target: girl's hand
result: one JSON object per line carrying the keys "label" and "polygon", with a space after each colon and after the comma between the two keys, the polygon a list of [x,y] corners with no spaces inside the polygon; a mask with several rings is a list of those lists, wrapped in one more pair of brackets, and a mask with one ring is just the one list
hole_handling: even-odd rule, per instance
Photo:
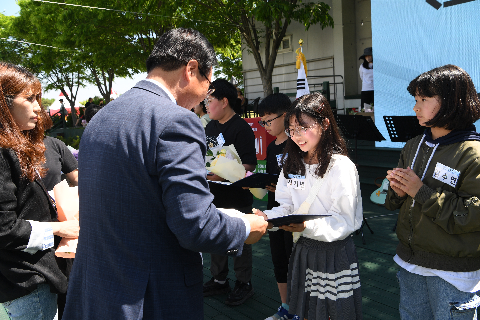
{"label": "girl's hand", "polygon": [[304,223],[295,224],[293,223],[287,226],[280,226],[279,228],[289,232],[302,232],[306,227],[306,222],[302,222]]}
{"label": "girl's hand", "polygon": [[79,229],[80,229],[78,220],[67,220],[69,221],[59,222],[50,222],[53,232],[53,234],[64,238],[77,238],[79,235]]}
{"label": "girl's hand", "polygon": [[398,182],[394,177],[393,170],[388,170],[387,173],[386,179],[389,180],[390,184],[390,186],[395,193],[400,197],[405,197],[407,194],[405,192],[398,188],[394,182],[398,183]]}
{"label": "girl's hand", "polygon": [[[268,218],[266,214],[260,210],[259,210],[255,208],[253,208],[252,211],[252,213],[256,215],[261,216],[263,217],[265,221],[268,221]],[[270,222],[269,221],[267,228],[268,229],[269,229],[273,228],[273,224]]]}
{"label": "girl's hand", "polygon": [[[423,185],[423,183],[413,170],[409,167],[406,169],[400,168],[396,168],[390,171],[387,178],[391,176],[392,180],[389,179],[392,189],[395,188],[401,191],[403,195],[407,194],[413,198],[415,197],[419,190]],[[393,190],[401,197],[403,196],[399,194],[395,189]]]}
{"label": "girl's hand", "polygon": [[271,183],[271,185],[267,185],[265,188],[267,191],[274,192],[276,191],[276,185],[275,183]]}

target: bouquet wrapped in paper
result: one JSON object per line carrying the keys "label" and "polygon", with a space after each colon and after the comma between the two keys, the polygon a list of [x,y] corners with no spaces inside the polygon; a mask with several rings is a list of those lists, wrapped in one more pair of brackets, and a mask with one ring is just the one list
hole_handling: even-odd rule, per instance
{"label": "bouquet wrapped in paper", "polygon": [[[267,193],[267,190],[263,188],[249,188],[249,190],[255,197],[259,199],[263,199]],[[248,170],[245,177],[247,177],[251,175],[253,175],[253,173],[249,171]]]}
{"label": "bouquet wrapped in paper", "polygon": [[219,176],[231,182],[235,182],[245,177],[246,172],[245,168],[242,164],[241,160],[233,144],[232,145],[212,148],[207,152],[206,161],[206,169]]}
{"label": "bouquet wrapped in paper", "polygon": [[[55,200],[58,214],[58,220],[62,222],[68,220],[79,219],[79,206],[78,187],[69,187],[67,181],[65,180],[56,185],[53,190]],[[56,257],[67,258],[74,258],[78,241],[78,238],[62,238],[62,239],[55,253]]]}
{"label": "bouquet wrapped in paper", "polygon": [[[206,161],[206,169],[232,183],[244,178],[252,174],[252,172],[247,172],[242,164],[241,160],[233,144],[231,145],[212,148],[207,152]],[[266,195],[267,191],[261,188],[249,188],[250,192],[257,198],[262,199]]]}

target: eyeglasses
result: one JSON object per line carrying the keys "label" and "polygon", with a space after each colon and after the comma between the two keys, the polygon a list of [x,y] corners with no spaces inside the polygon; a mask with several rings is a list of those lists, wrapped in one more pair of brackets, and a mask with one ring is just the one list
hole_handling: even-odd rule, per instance
{"label": "eyeglasses", "polygon": [[308,130],[316,126],[319,123],[315,123],[310,126],[306,127],[297,127],[294,129],[286,129],[285,132],[287,135],[287,136],[291,138],[296,134],[299,136],[303,136],[307,131]]}
{"label": "eyeglasses", "polygon": [[199,71],[202,76],[208,81],[209,85],[209,90],[207,91],[206,98],[205,97],[204,101],[207,106],[207,100],[211,94],[215,91],[215,89],[212,83],[201,69],[199,67]]}
{"label": "eyeglasses", "polygon": [[284,114],[281,114],[276,117],[272,119],[265,121],[258,121],[259,124],[263,127],[265,127],[270,126],[272,121],[282,116]]}
{"label": "eyeglasses", "polygon": [[210,97],[208,94],[206,99],[205,97],[204,104],[205,102],[205,107],[206,107],[212,102],[212,98],[216,98],[214,97]]}

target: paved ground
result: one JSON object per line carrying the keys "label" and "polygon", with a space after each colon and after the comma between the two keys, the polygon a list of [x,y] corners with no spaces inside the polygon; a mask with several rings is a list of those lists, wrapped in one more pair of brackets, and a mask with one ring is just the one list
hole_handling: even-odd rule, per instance
{"label": "paved ground", "polygon": [[[375,234],[370,233],[365,227],[364,236],[367,244],[363,244],[361,234],[354,237],[360,264],[360,276],[362,288],[363,313],[364,319],[375,319],[390,320],[399,319],[398,310],[399,293],[395,274],[398,268],[392,259],[395,253],[396,237],[392,230],[396,220],[396,214],[371,203],[369,199],[370,195],[376,187],[366,184],[361,185],[363,199],[364,215]],[[204,298],[204,316],[206,320],[226,320],[230,319],[241,320],[251,319],[262,320],[274,313],[280,304],[280,301],[273,273],[268,237],[264,237],[261,241],[254,245],[253,250],[254,260],[253,264],[254,268],[252,282],[255,292],[254,296],[245,302],[242,306],[232,307],[226,306],[223,302],[227,295]],[[209,254],[204,254],[204,282],[211,278],[209,270],[210,262]],[[264,209],[266,202],[256,201],[254,205],[260,209]],[[8,320],[7,316],[0,309],[0,320]],[[232,270],[228,277],[235,279]],[[230,263],[230,270],[234,269]]]}
{"label": "paved ground", "polygon": [[[363,244],[361,235],[354,235],[360,266],[360,276],[362,288],[363,315],[364,319],[381,319],[390,320],[399,319],[398,310],[399,292],[396,278],[397,266],[392,259],[394,255],[397,241],[395,234],[392,230],[397,218],[396,212],[389,211],[370,202],[369,197],[376,187],[362,183],[361,187],[363,200],[364,215],[375,234],[371,234],[365,227],[364,234],[366,244]],[[255,292],[254,296],[240,306],[234,307],[227,306],[222,302],[226,299],[226,295],[217,296],[204,298],[204,318],[211,320],[242,320],[249,319],[262,320],[275,313],[280,304],[280,300],[273,272],[268,237],[264,238],[253,246],[253,275],[252,282]],[[204,281],[208,281],[211,276],[209,269],[210,263],[208,253],[204,257]],[[229,278],[234,280],[233,266],[230,261],[230,269]],[[266,204],[256,201],[254,205],[260,208]]]}

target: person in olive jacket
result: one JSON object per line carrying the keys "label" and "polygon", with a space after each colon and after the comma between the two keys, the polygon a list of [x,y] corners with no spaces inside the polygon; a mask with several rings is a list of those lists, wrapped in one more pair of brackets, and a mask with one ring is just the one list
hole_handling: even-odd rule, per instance
{"label": "person in olive jacket", "polygon": [[459,319],[476,319],[476,309],[480,304],[479,291],[480,287],[480,178],[480,137],[473,123],[480,118],[480,104],[472,80],[466,72],[457,66],[447,65],[421,74],[410,83],[408,90],[416,102],[414,109],[420,125],[427,127],[424,134],[416,137],[407,142],[401,153],[398,167],[388,171],[389,189],[385,205],[390,210],[400,209],[397,227],[399,242],[394,260],[400,267],[398,274],[400,290],[400,314],[402,319],[449,319],[453,316]]}

